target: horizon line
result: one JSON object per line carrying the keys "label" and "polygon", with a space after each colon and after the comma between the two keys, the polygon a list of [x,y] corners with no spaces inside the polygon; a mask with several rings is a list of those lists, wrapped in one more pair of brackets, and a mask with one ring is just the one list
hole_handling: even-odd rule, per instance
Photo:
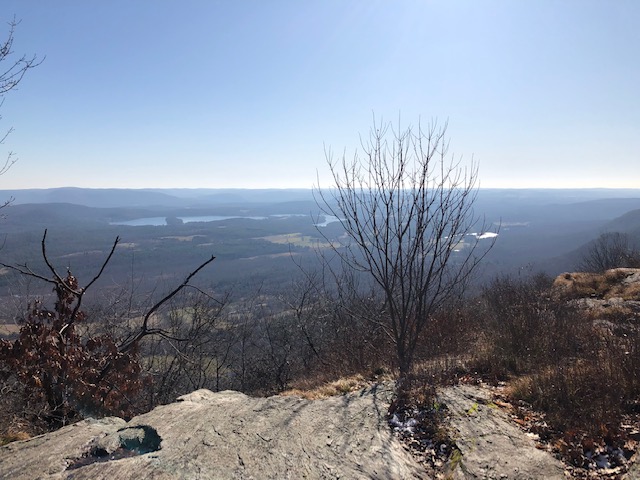
{"label": "horizon line", "polygon": [[[205,187],[90,187],[68,186],[59,186],[55,187],[36,187],[2,188],[0,191],[52,190],[74,189],[81,190],[253,190],[257,191],[262,190],[306,190],[311,191],[319,189],[315,186],[311,187]],[[608,186],[604,187],[572,186],[529,186],[503,187],[497,186],[485,187],[479,186],[477,190],[580,190],[640,190],[640,186],[636,187],[614,187]],[[321,189],[332,189],[336,187],[324,187]]]}

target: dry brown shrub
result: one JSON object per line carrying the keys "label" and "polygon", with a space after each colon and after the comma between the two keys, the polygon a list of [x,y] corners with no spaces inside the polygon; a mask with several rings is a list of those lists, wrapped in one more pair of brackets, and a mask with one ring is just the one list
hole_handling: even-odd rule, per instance
{"label": "dry brown shrub", "polygon": [[549,293],[550,280],[539,275],[529,278],[497,278],[483,293],[483,302],[478,310],[479,316],[478,328],[482,332],[476,335],[479,341],[476,353],[477,361],[476,368],[483,374],[495,379],[505,379],[512,375],[520,375],[534,372],[548,365],[555,365],[564,358],[576,356],[579,352],[588,322],[573,305],[563,300],[559,300]]}
{"label": "dry brown shrub", "polygon": [[551,365],[511,381],[508,392],[513,400],[525,400],[535,410],[544,412],[550,426],[556,431],[564,432],[575,430],[596,438],[604,431],[618,431],[625,415],[633,413],[640,391],[640,349],[638,345],[638,329],[628,328],[617,321],[598,320],[582,339],[578,357],[566,357],[555,365]]}
{"label": "dry brown shrub", "polygon": [[509,390],[511,398],[526,401],[536,410],[544,412],[550,424],[556,429],[563,431],[576,428],[596,436],[603,425],[613,426],[619,422],[622,409],[620,386],[615,380],[619,378],[619,373],[613,370],[611,362],[603,362],[598,359],[581,359],[574,362],[569,362],[554,368],[550,367],[534,374],[518,378],[510,383]]}

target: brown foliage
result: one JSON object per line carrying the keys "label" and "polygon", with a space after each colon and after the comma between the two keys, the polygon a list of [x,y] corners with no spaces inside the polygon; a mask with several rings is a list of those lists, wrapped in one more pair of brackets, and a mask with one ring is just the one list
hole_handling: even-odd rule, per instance
{"label": "brown foliage", "polygon": [[[46,255],[46,230],[41,242],[43,258],[51,276],[38,274],[25,265],[1,265],[22,274],[52,284],[56,299],[53,309],[48,309],[38,301],[30,305],[17,339],[13,342],[0,340],[0,386],[8,395],[8,407],[16,417],[29,418],[27,423],[34,429],[54,429],[86,415],[117,415],[127,418],[147,407],[142,400],[143,387],[148,379],[143,373],[139,360],[140,341],[148,336],[170,337],[164,329],[151,327],[150,318],[162,306],[188,285],[191,278],[216,258],[211,257],[188,275],[185,281],[150,308],[139,325],[129,331],[122,341],[108,333],[91,334],[87,328],[82,328],[88,317],[81,308],[85,293],[102,275],[116,248],[119,238],[115,240],[97,275],[83,288],[69,270],[64,278],[55,269]],[[6,419],[0,429],[8,431],[16,419]],[[22,402],[27,408],[15,408]]]}
{"label": "brown foliage", "polygon": [[[103,335],[85,338],[78,333],[78,328],[86,316],[80,311],[75,313],[74,321],[70,322],[76,300],[71,291],[79,289],[77,279],[69,272],[64,280],[64,285],[55,286],[57,299],[53,310],[48,310],[39,301],[33,304],[16,340],[12,343],[3,339],[0,343],[0,363],[5,382],[12,376],[36,395],[33,400],[42,402],[42,415],[52,427],[64,425],[81,413],[108,414],[130,417],[135,411],[134,400],[139,393],[143,383],[136,351],[120,352],[113,338]],[[102,373],[107,364],[115,365],[106,374]]]}

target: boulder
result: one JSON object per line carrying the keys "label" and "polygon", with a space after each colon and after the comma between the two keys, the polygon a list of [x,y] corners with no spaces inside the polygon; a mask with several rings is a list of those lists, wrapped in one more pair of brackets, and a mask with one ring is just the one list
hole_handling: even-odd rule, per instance
{"label": "boulder", "polygon": [[179,398],[176,403],[158,407],[127,422],[117,418],[86,420],[51,433],[0,447],[0,478],[100,480],[145,479],[381,479],[426,478],[424,470],[391,433],[385,417],[393,392],[390,384],[374,386],[353,394],[319,400],[309,400],[288,396],[257,398],[230,391],[215,393],[202,389]]}
{"label": "boulder", "polygon": [[439,394],[439,403],[446,404],[449,415],[449,428],[460,453],[451,457],[444,472],[435,472],[410,453],[392,432],[387,422],[387,411],[393,396],[393,383],[382,383],[349,394],[317,400],[308,400],[292,396],[257,398],[230,391],[216,393],[206,390],[199,390],[179,398],[176,403],[158,407],[127,422],[118,418],[82,421],[51,433],[0,447],[0,478],[23,479],[125,480],[159,479],[416,479],[445,476],[456,479],[565,479],[564,465],[548,452],[537,448],[534,440],[510,420],[509,413],[491,402],[491,390],[487,386],[465,385],[443,388]]}

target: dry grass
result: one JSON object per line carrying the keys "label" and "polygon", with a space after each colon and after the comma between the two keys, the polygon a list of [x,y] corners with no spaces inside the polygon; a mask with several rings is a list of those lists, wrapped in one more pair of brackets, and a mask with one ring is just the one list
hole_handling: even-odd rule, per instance
{"label": "dry grass", "polygon": [[566,273],[558,276],[554,282],[553,287],[554,291],[561,297],[568,298],[579,298],[602,297],[605,291],[603,287],[605,284],[603,275],[592,273]]}
{"label": "dry grass", "polygon": [[[314,386],[309,385],[307,389],[303,384],[299,384],[298,387],[283,392],[279,395],[288,396],[297,396],[308,399],[314,400],[342,395],[362,389],[372,384],[372,380],[365,378],[361,373],[347,377],[343,377],[333,381]],[[377,378],[376,381],[388,380],[392,378],[387,374],[386,376]],[[309,383],[312,384],[311,380]]]}
{"label": "dry grass", "polygon": [[640,300],[640,282],[625,282],[627,278],[640,275],[640,269],[624,268],[610,269],[601,274],[595,273],[565,273],[557,277],[553,284],[554,293],[561,298],[584,298],[595,297],[605,299],[609,299],[614,297],[618,297],[628,300]]}
{"label": "dry grass", "polygon": [[22,441],[30,439],[31,437],[27,432],[23,431],[17,431],[15,432],[8,432],[4,434],[0,435],[0,446],[5,445],[12,442],[18,441]]}
{"label": "dry grass", "polygon": [[624,284],[615,287],[611,289],[611,293],[610,297],[619,297],[625,300],[640,300],[640,283],[635,283],[626,285]]}

